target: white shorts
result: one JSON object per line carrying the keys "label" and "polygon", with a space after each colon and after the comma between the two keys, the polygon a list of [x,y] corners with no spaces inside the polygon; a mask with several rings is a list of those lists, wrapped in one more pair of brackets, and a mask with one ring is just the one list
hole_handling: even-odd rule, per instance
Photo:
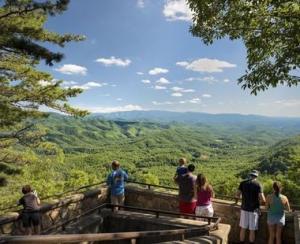
{"label": "white shorts", "polygon": [[211,203],[210,205],[204,206],[196,206],[195,213],[198,216],[200,216],[213,217],[214,211]]}
{"label": "white shorts", "polygon": [[255,230],[259,229],[258,228],[258,225],[259,215],[258,211],[248,212],[250,211],[241,210],[240,219],[240,227],[244,229]]}

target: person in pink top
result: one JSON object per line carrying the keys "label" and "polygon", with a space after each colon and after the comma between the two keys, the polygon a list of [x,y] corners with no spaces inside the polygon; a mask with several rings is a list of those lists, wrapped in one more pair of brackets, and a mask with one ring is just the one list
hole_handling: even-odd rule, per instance
{"label": "person in pink top", "polygon": [[208,182],[206,178],[203,174],[198,174],[196,182],[196,189],[197,201],[196,205],[195,214],[198,216],[202,216],[213,217],[214,212],[211,200],[214,196],[213,188],[212,187]]}

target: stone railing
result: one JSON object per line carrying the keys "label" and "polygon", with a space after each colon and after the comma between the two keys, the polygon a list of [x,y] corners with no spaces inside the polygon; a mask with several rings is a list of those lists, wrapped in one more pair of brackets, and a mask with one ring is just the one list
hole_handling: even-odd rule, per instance
{"label": "stone railing", "polygon": [[[96,206],[109,201],[107,188],[102,186],[79,194],[75,194],[69,197],[48,203],[43,205],[42,210],[42,229],[45,230],[53,226],[69,219]],[[126,197],[125,204],[130,206],[178,212],[178,198],[175,192],[163,192],[152,189],[148,189],[131,186],[126,187]],[[215,199],[213,202],[213,206],[215,211],[215,215],[222,218],[222,223],[229,224],[231,227],[229,238],[230,241],[237,241],[239,234],[239,219],[240,207],[232,202],[223,200]],[[0,217],[0,234],[13,235],[22,234],[22,229],[18,213],[11,213]],[[297,215],[288,214],[286,220],[286,225],[283,234],[283,238],[286,243],[295,243],[300,244],[300,237],[294,236],[299,234],[299,225],[300,217]],[[264,210],[260,219],[259,230],[257,233],[257,243],[266,243],[268,234],[266,220],[266,213]]]}
{"label": "stone railing", "polygon": [[[142,189],[135,187],[128,187],[126,197],[126,204],[141,207],[156,209],[160,209],[170,211],[178,211],[178,198],[176,194],[172,193],[164,193],[151,190]],[[229,224],[231,227],[231,229],[229,237],[229,241],[235,242],[239,240],[239,226],[240,206],[239,206],[233,202],[224,200],[214,199],[213,204],[215,215],[222,218],[221,223]],[[283,238],[285,241],[285,243],[295,243],[295,238],[294,215],[289,213],[286,217],[286,226],[284,227]],[[259,229],[257,233],[257,242],[255,243],[263,244],[267,243],[268,232],[267,228],[266,217],[266,213],[267,212],[263,211],[261,216],[259,225]]]}
{"label": "stone railing", "polygon": [[[72,195],[68,197],[57,200],[47,203],[43,203],[41,210],[41,227],[42,231],[46,231],[48,229],[52,227],[76,216],[92,208],[108,201],[107,187],[100,187],[81,193]],[[19,218],[19,213],[13,212],[0,216],[0,234],[5,235],[21,235],[25,232],[22,227],[21,221]]]}

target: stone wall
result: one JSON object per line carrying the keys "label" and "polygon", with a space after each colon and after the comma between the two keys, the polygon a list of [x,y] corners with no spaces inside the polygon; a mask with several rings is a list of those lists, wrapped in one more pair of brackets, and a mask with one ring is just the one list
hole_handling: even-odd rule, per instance
{"label": "stone wall", "polygon": [[[61,199],[52,201],[47,203],[43,203],[41,210],[41,220],[42,218],[41,226],[42,232],[53,226],[76,216],[96,206],[108,201],[108,197],[107,188],[103,187],[99,187],[82,193],[72,195],[68,197]],[[0,235],[22,235],[24,232],[21,222],[19,218],[19,213],[8,213],[0,217]]]}
{"label": "stone wall", "polygon": [[[158,192],[151,190],[143,189],[135,187],[127,187],[125,203],[128,205],[156,209],[160,209],[170,211],[178,211],[178,199],[175,193],[164,193]],[[223,200],[215,199],[213,202],[213,206],[215,211],[215,215],[222,218],[221,222],[227,224],[231,225],[231,229],[229,237],[230,241],[234,242],[239,240],[239,221],[240,207],[232,202]],[[283,237],[284,243],[291,244],[295,242],[294,216],[290,213],[286,218],[286,225],[284,229]],[[257,242],[255,243],[263,244],[267,243],[267,237],[268,233],[266,219],[266,213],[264,210],[260,219],[259,227],[259,231],[257,233]]]}
{"label": "stone wall", "polygon": [[[55,224],[60,223],[98,205],[109,201],[107,188],[103,187],[100,187],[83,193],[77,194],[58,200],[49,203],[43,204],[42,211],[44,213],[42,217],[42,229],[45,230]],[[126,197],[125,204],[131,206],[163,210],[172,211],[178,211],[178,200],[176,192],[164,192],[146,189],[130,186],[126,187]],[[230,241],[237,241],[239,234],[239,217],[240,207],[232,202],[228,201],[215,199],[213,203],[216,216],[220,216],[223,223],[231,225],[231,230],[229,238]],[[0,235],[13,235],[22,234],[22,228],[18,213],[10,213],[0,217]],[[284,243],[293,243],[297,240],[299,244],[299,238],[295,238],[295,234],[299,233],[299,218],[292,215],[288,215],[286,221],[286,225],[284,229],[283,237]],[[264,211],[260,220],[260,227],[257,236],[257,243],[266,243],[268,233],[266,221],[266,214]],[[294,222],[297,218],[298,223]]]}

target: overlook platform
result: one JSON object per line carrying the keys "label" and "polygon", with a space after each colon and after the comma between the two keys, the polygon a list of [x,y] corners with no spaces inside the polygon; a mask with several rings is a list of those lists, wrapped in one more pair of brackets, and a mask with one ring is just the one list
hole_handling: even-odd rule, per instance
{"label": "overlook platform", "polygon": [[[42,209],[42,235],[34,236],[22,236],[23,230],[17,212],[11,212],[0,216],[1,243],[99,243],[205,243],[234,243],[238,240],[239,226],[239,216],[240,206],[231,201],[214,199],[213,204],[217,218],[208,219],[190,219],[182,218],[178,212],[178,199],[176,189],[168,187],[131,183],[126,186],[126,194],[125,209],[113,213],[109,204],[109,194],[105,185],[101,184],[89,190],[85,187],[78,188],[80,191],[69,192],[53,200],[44,199]],[[283,243],[294,244],[300,244],[299,227],[299,213],[287,214],[286,225],[284,229]],[[260,226],[257,236],[257,243],[266,243],[267,237],[266,212],[263,212],[260,221]],[[187,216],[192,218],[196,216]]]}

